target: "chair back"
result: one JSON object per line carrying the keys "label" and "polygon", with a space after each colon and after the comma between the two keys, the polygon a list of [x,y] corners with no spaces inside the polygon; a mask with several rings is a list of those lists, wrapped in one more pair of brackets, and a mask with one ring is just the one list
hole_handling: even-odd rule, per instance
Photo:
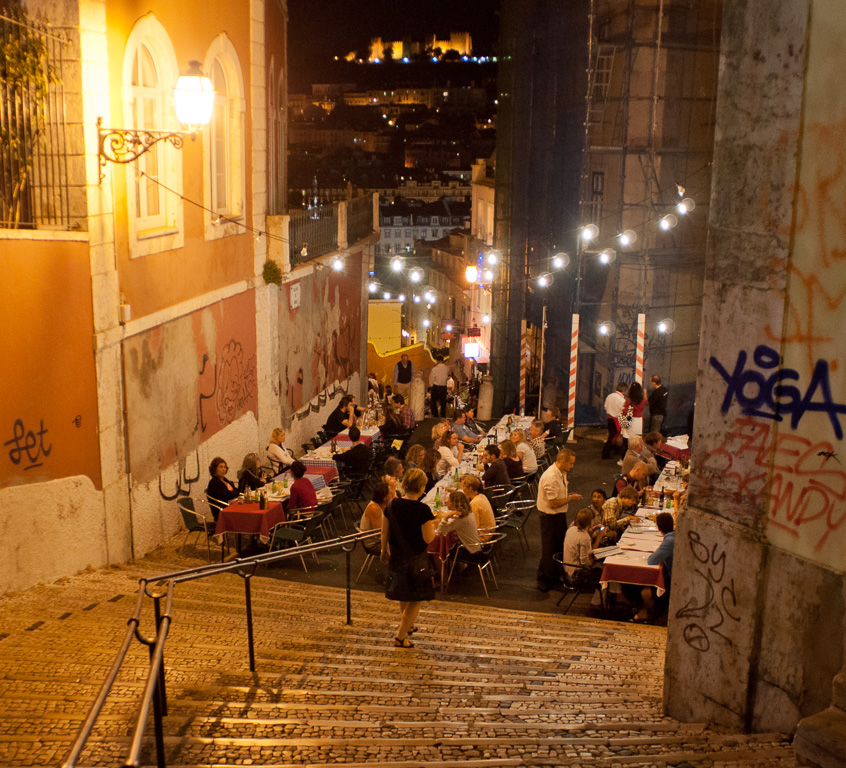
{"label": "chair back", "polygon": [[204,531],[205,527],[202,517],[195,511],[193,498],[188,497],[177,499],[177,505],[186,528],[189,532]]}

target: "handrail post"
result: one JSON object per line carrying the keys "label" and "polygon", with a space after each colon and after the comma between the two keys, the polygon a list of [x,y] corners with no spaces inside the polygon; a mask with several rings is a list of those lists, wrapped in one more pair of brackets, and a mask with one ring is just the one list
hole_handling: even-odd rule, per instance
{"label": "handrail post", "polygon": [[[156,690],[152,698],[153,702],[154,735],[156,750],[156,760],[158,768],[166,768],[163,734],[163,710],[164,708],[161,688],[162,684],[161,679],[164,675],[160,674],[156,684]],[[154,598],[154,607],[156,618],[156,624],[158,628],[160,618],[159,603],[160,597]],[[151,667],[153,663],[155,652],[155,644],[151,643],[148,646]],[[163,662],[160,668],[160,672],[164,669]]]}
{"label": "handrail post", "polygon": [[255,570],[249,574],[238,572],[244,580],[245,590],[246,617],[247,625],[248,650],[249,658],[249,668],[250,672],[255,672],[255,658],[252,611],[251,596],[251,585],[250,580]]}
{"label": "handrail post", "polygon": [[351,545],[343,543],[342,548],[345,553],[346,558],[346,625],[352,625],[351,614],[351,553],[355,546],[354,540]]}
{"label": "handrail post", "polygon": [[[160,702],[160,706],[161,716],[168,716],[165,681],[165,670],[164,659],[162,656],[162,662],[159,669],[158,678],[156,700]],[[163,595],[157,593],[154,597],[154,610],[156,634],[158,636],[160,629],[162,619],[160,606],[160,602]],[[152,661],[153,646],[150,646],[151,660]]]}

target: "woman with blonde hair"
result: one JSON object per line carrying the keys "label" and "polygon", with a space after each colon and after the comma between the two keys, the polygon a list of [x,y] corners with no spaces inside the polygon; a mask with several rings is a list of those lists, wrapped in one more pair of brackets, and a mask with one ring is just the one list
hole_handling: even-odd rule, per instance
{"label": "woman with blonde hair", "polygon": [[295,458],[292,451],[284,447],[283,443],[287,433],[281,428],[277,428],[273,430],[267,449],[266,447],[267,458],[274,474],[278,474],[288,468],[294,462]]}
{"label": "woman with blonde hair", "polygon": [[244,457],[241,468],[237,472],[239,494],[248,489],[252,490],[257,490],[265,485],[265,476],[259,467],[259,459],[257,453],[249,453]]}
{"label": "woman with blonde hair", "polygon": [[515,444],[509,439],[499,443],[500,453],[500,457],[504,463],[510,479],[523,478],[525,474],[522,463],[517,453]]}
{"label": "woman with blonde hair", "polygon": [[433,449],[437,451],[441,444],[441,439],[445,432],[449,431],[449,422],[445,421],[439,421],[433,426],[431,434],[433,442]]}
{"label": "woman with blonde hair", "polygon": [[455,490],[450,494],[447,504],[450,514],[444,517],[438,528],[437,533],[441,535],[447,535],[451,530],[455,532],[461,544],[468,553],[475,554],[481,550],[482,544],[478,530],[475,516],[472,511],[468,497],[460,490]]}
{"label": "woman with blonde hair", "polygon": [[538,467],[537,458],[533,448],[529,445],[525,431],[522,429],[514,429],[511,434],[511,440],[514,444],[518,455],[521,461],[524,474],[531,475],[537,471]]}
{"label": "woman with blonde hair", "polygon": [[408,450],[405,457],[405,464],[408,469],[420,468],[426,453],[426,448],[419,444],[413,444]]}
{"label": "woman with blonde hair", "polygon": [[415,621],[422,602],[434,599],[433,572],[428,560],[427,547],[435,537],[434,516],[430,508],[419,499],[424,495],[427,477],[420,468],[406,471],[402,479],[403,497],[395,499],[383,512],[381,539],[381,562],[389,564],[386,597],[400,603],[400,623],[394,639],[394,647],[413,648],[414,644],[409,635],[416,631]]}

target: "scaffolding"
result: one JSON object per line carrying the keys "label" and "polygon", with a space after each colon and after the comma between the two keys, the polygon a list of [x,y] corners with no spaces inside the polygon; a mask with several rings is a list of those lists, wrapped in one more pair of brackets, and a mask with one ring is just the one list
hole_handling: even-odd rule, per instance
{"label": "scaffolding", "polygon": [[[645,379],[657,372],[672,391],[670,427],[685,427],[695,385],[710,184],[721,11],[721,0],[688,3],[677,0],[589,0],[585,133],[579,203],[581,225],[594,224],[599,228],[598,249],[614,248],[616,259],[608,266],[598,264],[594,250],[579,249],[580,294],[575,309],[581,316],[581,340],[577,394],[577,424],[604,422],[603,401],[618,381],[633,381],[638,312],[647,315]],[[616,236],[627,230],[635,231],[638,240],[630,247],[622,247]],[[671,319],[676,331],[672,335],[657,333],[659,321]],[[675,215],[678,225],[663,231],[658,222],[667,214]],[[695,209],[682,215],[677,209],[679,202],[695,200]],[[605,336],[598,333],[601,321],[614,331]]]}

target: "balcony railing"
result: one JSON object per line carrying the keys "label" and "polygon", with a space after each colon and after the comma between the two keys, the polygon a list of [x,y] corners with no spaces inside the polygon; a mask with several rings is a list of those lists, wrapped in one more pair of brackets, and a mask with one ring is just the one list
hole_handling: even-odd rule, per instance
{"label": "balcony railing", "polygon": [[0,16],[0,126],[0,229],[85,229],[85,218],[81,123],[68,119],[64,82],[74,82],[78,76],[79,57],[75,30],[58,28],[35,21],[23,11],[4,11]]}
{"label": "balcony railing", "polygon": [[292,268],[300,264],[338,250],[338,205],[326,205],[314,210],[302,210],[291,214],[289,228],[289,260]]}
{"label": "balcony railing", "polygon": [[374,233],[374,195],[370,194],[353,200],[324,205],[315,210],[297,210],[287,215],[267,216],[267,230],[272,236],[269,240],[269,257],[277,263],[284,272],[332,253],[346,250]]}

